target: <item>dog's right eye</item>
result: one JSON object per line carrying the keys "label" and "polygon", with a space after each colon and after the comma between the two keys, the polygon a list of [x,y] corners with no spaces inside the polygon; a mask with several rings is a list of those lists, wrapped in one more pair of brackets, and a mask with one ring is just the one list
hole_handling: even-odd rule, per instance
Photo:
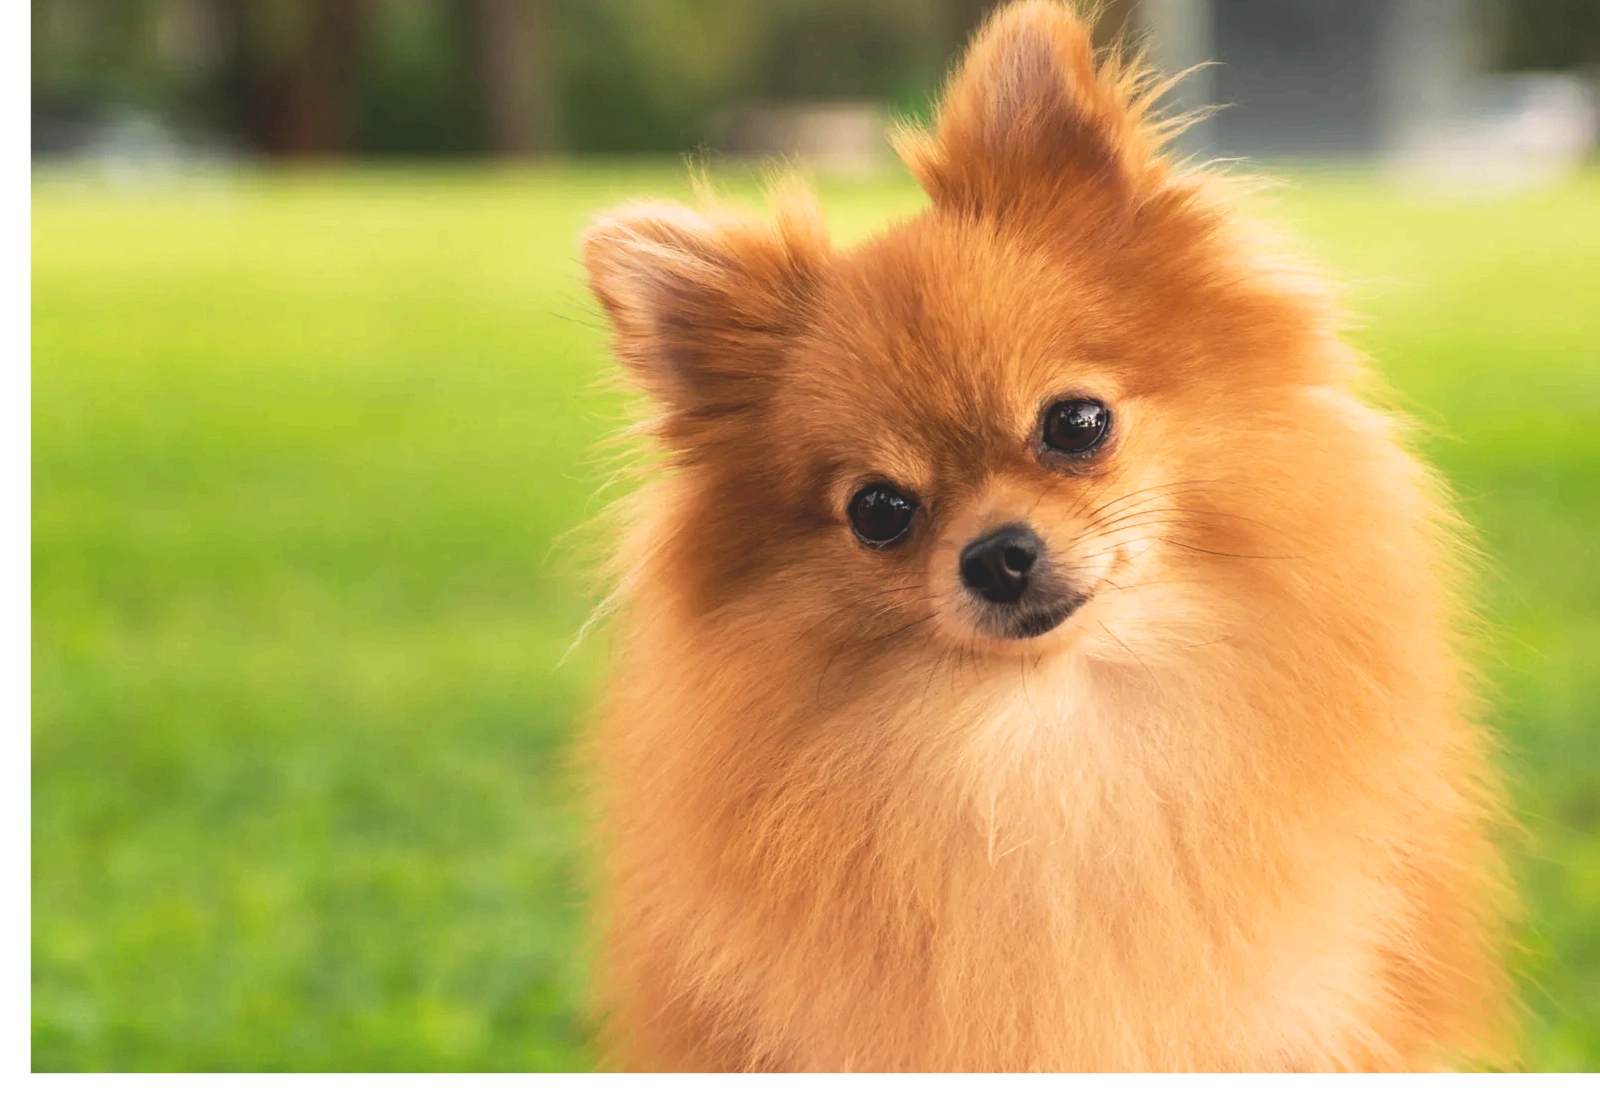
{"label": "dog's right eye", "polygon": [[852,499],[848,511],[853,531],[862,544],[875,549],[886,548],[902,540],[908,532],[917,509],[915,500],[891,484],[877,483],[863,488]]}

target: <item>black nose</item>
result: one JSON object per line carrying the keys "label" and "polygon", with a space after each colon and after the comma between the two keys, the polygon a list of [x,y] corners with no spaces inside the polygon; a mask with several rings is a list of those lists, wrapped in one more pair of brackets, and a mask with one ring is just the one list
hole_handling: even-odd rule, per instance
{"label": "black nose", "polygon": [[975,540],[963,550],[960,560],[960,573],[968,589],[992,603],[1009,604],[1017,602],[1027,589],[1030,573],[1042,549],[1041,541],[1026,524],[1010,524]]}

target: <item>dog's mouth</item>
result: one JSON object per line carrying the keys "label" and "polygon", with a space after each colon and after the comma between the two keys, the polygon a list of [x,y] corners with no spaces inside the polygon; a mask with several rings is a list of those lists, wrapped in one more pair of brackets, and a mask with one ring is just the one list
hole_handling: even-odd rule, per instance
{"label": "dog's mouth", "polygon": [[1071,594],[1027,605],[1021,605],[1004,610],[992,608],[986,612],[982,620],[984,634],[1003,639],[1024,640],[1044,636],[1060,626],[1093,597],[1092,592]]}

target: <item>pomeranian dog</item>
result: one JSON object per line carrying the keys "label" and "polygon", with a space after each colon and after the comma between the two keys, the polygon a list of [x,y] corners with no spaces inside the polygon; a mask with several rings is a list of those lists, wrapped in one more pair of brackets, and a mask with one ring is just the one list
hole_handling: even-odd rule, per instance
{"label": "pomeranian dog", "polygon": [[588,229],[582,257],[628,378],[646,397],[661,464],[630,505],[620,562],[613,682],[587,752],[598,775],[603,863],[601,997],[611,1063],[650,1070],[1376,1070],[1508,1062],[1507,990],[1499,955],[1507,898],[1494,843],[1501,805],[1460,639],[1459,529],[1433,476],[1406,451],[1396,419],[1359,396],[1363,372],[1321,287],[1246,230],[1219,180],[1162,153],[1170,128],[1150,108],[1163,89],[1122,54],[1096,55],[1087,19],[1067,6],[1035,0],[1001,9],[978,34],[944,94],[932,130],[899,133],[896,147],[931,200],[925,211],[859,246],[835,250],[811,201],[792,189],[776,196],[772,221],[651,203],[624,208]]}

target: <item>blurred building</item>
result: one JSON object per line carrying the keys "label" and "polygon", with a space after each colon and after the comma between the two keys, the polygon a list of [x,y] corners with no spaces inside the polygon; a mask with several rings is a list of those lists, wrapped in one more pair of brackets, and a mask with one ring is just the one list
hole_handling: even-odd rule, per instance
{"label": "blurred building", "polygon": [[1474,0],[1140,0],[1138,17],[1152,38],[1163,67],[1178,70],[1213,60],[1186,80],[1177,98],[1185,108],[1214,103],[1222,108],[1187,137],[1191,149],[1214,154],[1272,158],[1366,159],[1380,157],[1403,160],[1579,157],[1593,139],[1593,89],[1583,75],[1524,77],[1495,74],[1497,33],[1506,30],[1491,6]]}
{"label": "blurred building", "polygon": [[1389,150],[1463,107],[1472,79],[1486,62],[1481,23],[1473,21],[1470,0],[1142,0],[1139,16],[1153,37],[1164,68],[1181,69],[1208,61],[1217,63],[1190,76],[1183,89],[1184,106],[1220,105],[1223,109],[1196,132],[1196,144],[1227,155],[1365,157]]}

